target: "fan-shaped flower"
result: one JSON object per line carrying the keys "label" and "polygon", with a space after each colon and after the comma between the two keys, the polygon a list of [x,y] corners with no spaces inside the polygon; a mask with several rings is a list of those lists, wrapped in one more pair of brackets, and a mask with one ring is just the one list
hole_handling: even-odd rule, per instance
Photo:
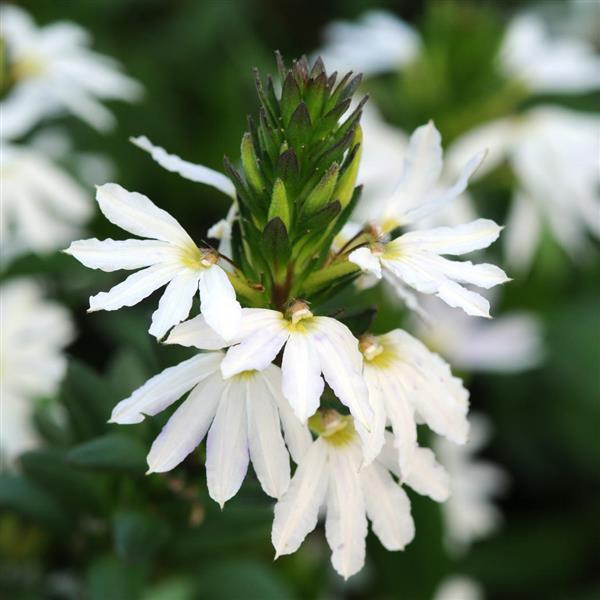
{"label": "fan-shaped flower", "polygon": [[199,354],[153,377],[126,399],[117,404],[112,413],[111,422],[123,424],[137,423],[164,410],[189,391],[188,397],[180,404],[154,442],[147,458],[150,472],[164,472],[173,469],[207,437],[206,456],[207,483],[210,496],[222,506],[240,490],[250,460],[265,493],[277,499],[287,490],[290,479],[289,457],[282,434],[282,429],[293,459],[299,461],[310,444],[310,432],[298,422],[281,394],[281,377],[279,368],[273,364],[261,371],[246,371],[224,380],[220,368],[224,354],[217,351]]}
{"label": "fan-shaped flower", "polygon": [[102,212],[111,222],[129,232],[145,238],[120,241],[91,239],[73,242],[66,251],[88,267],[110,271],[122,269],[141,269],[107,292],[102,292],[90,298],[90,310],[113,310],[136,304],[162,286],[168,285],[152,318],[150,333],[161,339],[171,327],[185,319],[190,312],[195,292],[200,289],[200,306],[207,323],[225,339],[231,339],[236,333],[240,322],[241,308],[226,272],[217,264],[218,256],[213,250],[200,250],[178,222],[166,212],[155,205],[144,195],[128,191],[116,184],[106,184],[97,188],[96,198]]}

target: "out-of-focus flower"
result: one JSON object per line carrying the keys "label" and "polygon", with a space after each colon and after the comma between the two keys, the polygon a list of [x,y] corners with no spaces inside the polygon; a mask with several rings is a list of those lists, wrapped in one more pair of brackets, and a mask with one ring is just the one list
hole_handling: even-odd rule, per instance
{"label": "out-of-focus flower", "polygon": [[449,162],[456,170],[470,154],[484,142],[490,150],[482,168],[476,173],[476,178],[485,175],[504,160],[508,161],[519,182],[507,221],[507,230],[504,241],[508,261],[514,268],[524,270],[531,265],[544,223],[548,226],[559,244],[573,257],[579,257],[586,248],[588,232],[600,238],[600,166],[598,159],[600,148],[600,117],[553,106],[539,106],[524,113],[487,123],[469,132],[457,140],[448,151]]}
{"label": "out-of-focus flower", "polygon": [[468,577],[460,575],[454,575],[444,579],[436,591],[433,600],[483,600],[484,596],[483,590],[480,584],[476,581]]}
{"label": "out-of-focus flower", "polygon": [[101,241],[95,238],[73,242],[66,251],[88,267],[107,271],[141,269],[107,292],[102,292],[90,298],[90,310],[116,310],[124,306],[133,306],[161,287],[167,285],[157,310],[153,313],[150,333],[160,339],[172,327],[186,318],[190,312],[195,292],[200,289],[200,308],[207,321],[223,338],[228,339],[237,333],[241,316],[241,308],[227,274],[217,263],[219,256],[213,250],[201,250],[172,216],[155,205],[144,195],[128,191],[116,184],[105,184],[97,189],[97,200],[103,214],[114,224],[135,235],[146,238],[117,241],[110,239]]}
{"label": "out-of-focus flower", "polygon": [[281,393],[281,376],[279,367],[271,365],[262,371],[246,371],[225,380],[219,370],[224,355],[221,351],[200,354],[162,372],[152,378],[114,408],[110,421],[122,424],[137,423],[164,410],[189,391],[189,395],[173,414],[153,444],[147,458],[150,472],[164,472],[173,469],[207,437],[206,461],[207,481],[210,496],[222,506],[239,491],[251,460],[264,492],[277,499],[286,491],[290,480],[289,458],[282,434],[282,428],[293,457],[298,462],[311,442],[310,432],[296,418]]}
{"label": "out-of-focus flower", "polygon": [[479,452],[489,439],[489,425],[482,415],[471,415],[470,422],[471,426],[469,440],[466,445],[458,446],[442,438],[435,439],[434,450],[438,459],[448,472],[450,481],[450,495],[443,508],[447,544],[452,551],[460,552],[466,549],[472,542],[487,536],[496,529],[501,521],[500,510],[493,504],[493,499],[504,491],[507,485],[507,475],[498,467],[490,462],[477,459],[475,455]]}
{"label": "out-of-focus flower", "polygon": [[319,53],[330,70],[344,73],[350,70],[368,75],[373,75],[402,67],[414,59],[420,49],[420,40],[416,31],[391,13],[384,11],[369,11],[364,14],[358,23],[344,22],[334,22],[325,29],[324,39],[325,43]]}
{"label": "out-of-focus flower", "polygon": [[4,41],[8,64],[6,85],[10,87],[6,96],[0,103],[2,115],[1,137],[11,139],[24,135],[42,119],[67,111],[82,119],[95,128],[105,130],[114,124],[113,115],[102,105],[101,100],[118,99],[132,101],[140,96],[142,89],[138,83],[120,72],[118,63],[89,49],[90,38],[85,30],[72,22],[59,22],[38,28],[27,12],[13,5],[1,5],[0,10],[0,35]]}
{"label": "out-of-focus flower", "polygon": [[[391,475],[400,476],[397,461],[397,452],[389,439],[379,458],[365,467],[359,439],[351,417],[343,417],[334,411],[328,411],[312,420],[311,425],[320,434],[301,459],[287,491],[276,505],[272,533],[272,541],[277,557],[295,552],[309,532],[316,526],[320,507],[325,506],[325,528],[327,540],[332,552],[332,565],[345,579],[359,571],[364,564],[367,529],[367,518],[371,521],[373,531],[387,550],[402,550],[414,537],[414,525],[410,511],[410,502],[402,488]],[[437,463],[429,449],[419,448],[415,458],[415,467],[402,482],[421,494],[428,495],[438,502],[447,498],[447,476],[443,468]]]}
{"label": "out-of-focus flower", "polygon": [[64,171],[33,148],[12,144],[0,143],[0,172],[2,179],[2,201],[0,205],[0,231],[2,262],[26,251],[32,251],[42,253],[56,250],[80,234],[82,225],[88,220],[93,212],[93,206],[91,200],[82,188]]}
{"label": "out-of-focus flower", "polygon": [[38,284],[28,279],[15,279],[3,283],[0,287],[0,401],[0,455],[10,463],[22,452],[35,446],[38,441],[32,422],[33,403],[38,398],[54,394],[66,368],[66,359],[62,351],[73,340],[74,330],[70,317],[66,310],[56,303],[45,300],[43,292]]}
{"label": "out-of-focus flower", "polygon": [[534,367],[539,364],[543,357],[543,346],[541,324],[537,317],[525,311],[509,312],[491,321],[471,320],[467,315],[450,310],[443,304],[424,297],[421,305],[428,317],[427,320],[416,318],[412,319],[415,332],[431,349],[441,354],[456,368],[467,371],[502,372],[518,372]]}

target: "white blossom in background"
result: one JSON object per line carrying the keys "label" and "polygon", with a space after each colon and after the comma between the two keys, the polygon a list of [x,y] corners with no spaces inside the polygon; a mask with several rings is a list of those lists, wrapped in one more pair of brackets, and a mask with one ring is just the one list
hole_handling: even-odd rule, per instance
{"label": "white blossom in background", "polygon": [[3,263],[24,252],[31,251],[38,253],[52,252],[79,235],[84,224],[93,215],[93,205],[87,193],[68,173],[47,158],[33,147],[0,142],[0,175],[2,179],[2,202],[0,202],[0,247]]}
{"label": "white blossom in background", "polygon": [[576,259],[581,257],[588,245],[588,235],[600,236],[600,117],[554,106],[549,105],[535,107],[520,114],[487,123],[467,133],[454,142],[448,153],[450,165],[457,167],[482,143],[486,142],[490,152],[482,168],[476,173],[476,177],[483,176],[507,160],[518,179],[518,187],[514,194],[506,225],[507,229],[504,242],[507,261],[513,268],[524,271],[531,265],[544,227],[548,228],[565,251]]}
{"label": "white blossom in background", "polygon": [[167,287],[152,318],[150,333],[160,339],[172,327],[189,316],[196,291],[200,290],[200,309],[206,320],[223,338],[229,339],[237,333],[241,316],[241,307],[226,273],[218,264],[218,256],[213,250],[201,250],[172,216],[155,205],[145,195],[128,191],[116,184],[106,184],[98,187],[96,196],[100,209],[109,221],[127,231],[146,239],[113,240],[109,239],[101,241],[95,238],[73,242],[66,251],[88,267],[108,271],[141,269],[107,292],[102,292],[90,298],[90,310],[116,310],[124,306],[133,306],[163,286]]}
{"label": "white blossom in background", "polygon": [[2,117],[1,138],[13,139],[24,135],[40,121],[64,112],[73,114],[99,130],[105,130],[114,125],[114,118],[108,109],[103,106],[102,101],[116,99],[131,101],[137,99],[143,90],[138,83],[121,72],[117,62],[89,49],[90,37],[84,29],[72,22],[57,22],[39,28],[26,11],[13,5],[1,5],[0,10],[0,35],[3,39],[8,63],[7,78],[10,88],[6,96],[0,102]]}
{"label": "white blossom in background", "polygon": [[342,73],[349,71],[359,72],[367,76],[402,68],[416,57],[420,49],[420,39],[418,33],[411,27],[387,11],[367,11],[361,18],[359,22],[355,23],[345,21],[332,22],[324,31],[324,45],[318,53],[330,70]]}
{"label": "white blossom in background", "polygon": [[[496,265],[447,260],[443,255],[460,255],[485,248],[497,239],[502,228],[491,220],[479,219],[463,225],[409,231],[390,241],[383,240],[354,250],[349,255],[349,260],[377,278],[385,277],[410,306],[418,304],[407,287],[425,294],[435,294],[450,306],[462,308],[468,315],[489,317],[489,302],[483,297],[460,284],[466,283],[487,289],[508,281],[506,274]],[[358,218],[366,219],[385,234],[400,226],[412,225],[438,211],[464,192],[471,176],[483,160],[486,152],[478,152],[467,162],[455,183],[450,188],[442,189],[437,185],[443,166],[441,137],[432,122],[416,130],[411,137],[398,187],[383,205],[365,209],[366,213],[358,209]]]}
{"label": "white blossom in background", "polygon": [[435,593],[433,600],[484,600],[484,592],[482,586],[476,581],[466,576],[460,575],[453,575],[443,580]]}
{"label": "white blossom in background", "polygon": [[436,456],[449,474],[450,486],[450,495],[442,508],[444,517],[446,542],[453,552],[458,553],[466,550],[471,543],[491,534],[501,524],[501,513],[494,503],[494,499],[505,491],[507,484],[507,476],[499,467],[488,461],[478,459],[476,455],[488,442],[490,435],[490,425],[482,415],[470,415],[471,427],[469,441],[463,447],[448,443],[444,438],[437,438],[433,445]]}
{"label": "white blossom in background", "polygon": [[62,306],[45,299],[42,288],[34,281],[27,279],[13,279],[0,284],[0,318],[2,325],[0,329],[0,455],[2,466],[9,465],[21,453],[36,446],[39,442],[31,420],[35,399],[55,394],[66,369],[66,358],[63,353],[64,349],[74,338],[74,329],[68,313]]}
{"label": "white blossom in background", "polygon": [[524,311],[510,311],[491,321],[471,320],[466,314],[453,311],[443,304],[426,297],[421,304],[428,317],[427,321],[416,317],[411,320],[413,329],[419,338],[431,349],[445,357],[455,368],[470,372],[518,372],[535,367],[543,360],[544,352],[541,320],[532,313]]}
{"label": "white blossom in background", "polygon": [[289,457],[283,437],[295,461],[299,461],[310,444],[310,433],[295,417],[281,393],[281,375],[278,367],[271,365],[262,371],[247,371],[224,380],[220,368],[224,353],[217,351],[199,354],[153,377],[126,399],[117,404],[112,413],[111,422],[123,424],[137,423],[164,410],[189,391],[188,397],[178,407],[154,442],[147,458],[150,472],[166,472],[177,466],[206,438],[206,466],[208,491],[211,497],[222,506],[239,491],[251,461],[264,492],[277,499],[287,490],[290,479]]}
{"label": "white blossom in background", "polygon": [[[293,476],[289,488],[276,505],[272,531],[272,541],[277,557],[295,552],[305,538],[316,526],[320,509],[325,508],[325,534],[332,553],[332,563],[336,571],[346,579],[360,570],[365,562],[365,542],[369,518],[374,533],[386,549],[395,551],[403,549],[414,537],[414,525],[410,511],[410,501],[395,477],[401,477],[397,462],[397,453],[389,439],[379,456],[369,466],[364,466],[359,436],[350,417],[343,417],[334,411],[324,412],[320,426],[321,434],[304,454]],[[419,448],[415,456],[415,466],[402,483],[437,501],[444,501],[448,494],[448,481],[446,472],[435,460],[430,449]]]}

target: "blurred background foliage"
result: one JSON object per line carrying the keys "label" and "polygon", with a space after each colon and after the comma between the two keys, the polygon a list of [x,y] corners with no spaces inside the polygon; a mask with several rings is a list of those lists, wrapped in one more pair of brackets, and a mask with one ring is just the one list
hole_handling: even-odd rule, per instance
{"label": "blurred background foliage", "polygon": [[[47,402],[39,402],[35,422],[53,448],[31,451],[21,458],[21,475],[2,475],[0,490],[0,597],[173,600],[188,599],[431,598],[443,577],[458,572],[480,581],[490,599],[556,598],[586,600],[600,597],[600,265],[597,255],[586,264],[576,266],[548,241],[530,275],[507,286],[502,308],[531,308],[543,316],[548,356],[543,366],[524,374],[472,376],[469,380],[474,408],[490,416],[495,436],[484,454],[508,471],[511,487],[500,503],[505,522],[499,532],[457,557],[445,551],[439,506],[412,494],[417,536],[404,553],[389,553],[370,537],[366,569],[345,584],[332,572],[322,532],[310,535],[299,553],[274,561],[269,536],[272,506],[251,477],[222,513],[207,497],[201,458],[197,452],[173,473],[144,477],[145,455],[167,414],[128,428],[105,424],[113,406],[153,374],[187,356],[186,350],[156,345],[146,332],[154,301],[114,313],[85,314],[88,296],[117,282],[121,275],[88,270],[67,256],[21,257],[2,276],[29,274],[46,277],[51,296],[71,308],[80,335],[69,351],[72,360],[59,396],[67,417],[66,425],[57,421]],[[67,129],[77,151],[101,153],[113,162],[115,182],[145,194],[176,217],[197,241],[228,210],[220,193],[163,170],[128,142],[129,136],[142,134],[186,159],[221,170],[224,153],[237,160],[246,114],[256,109],[251,67],[275,72],[273,51],[278,48],[288,60],[319,47],[323,27],[333,19],[352,19],[369,8],[386,8],[416,25],[429,42],[428,51],[403,76],[387,75],[369,81],[369,91],[388,120],[409,131],[433,117],[447,143],[474,124],[498,115],[514,98],[491,64],[508,17],[529,2],[326,0],[315,3],[267,0],[103,0],[67,1],[31,0],[20,3],[42,24],[61,19],[74,20],[93,33],[95,49],[119,59],[129,74],[143,83],[147,92],[139,104],[114,103],[118,127],[105,136],[72,119],[56,120],[54,126]],[[487,183],[474,186],[480,214],[503,219],[510,194],[510,182]],[[122,235],[99,215],[88,228],[97,238]],[[559,102],[588,110],[598,110],[598,95],[591,94]]]}

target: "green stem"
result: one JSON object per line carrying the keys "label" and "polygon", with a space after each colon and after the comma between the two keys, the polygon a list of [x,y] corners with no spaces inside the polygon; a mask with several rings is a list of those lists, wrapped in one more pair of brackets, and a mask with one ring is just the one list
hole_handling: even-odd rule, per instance
{"label": "green stem", "polygon": [[236,294],[243,297],[255,306],[263,306],[265,302],[264,297],[262,292],[253,288],[246,282],[241,279],[233,273],[228,272],[227,274],[236,292]]}
{"label": "green stem", "polygon": [[346,260],[342,262],[337,262],[310,275],[305,281],[303,287],[303,292],[307,295],[316,291],[325,285],[335,280],[350,274],[360,271],[360,267],[352,262]]}

